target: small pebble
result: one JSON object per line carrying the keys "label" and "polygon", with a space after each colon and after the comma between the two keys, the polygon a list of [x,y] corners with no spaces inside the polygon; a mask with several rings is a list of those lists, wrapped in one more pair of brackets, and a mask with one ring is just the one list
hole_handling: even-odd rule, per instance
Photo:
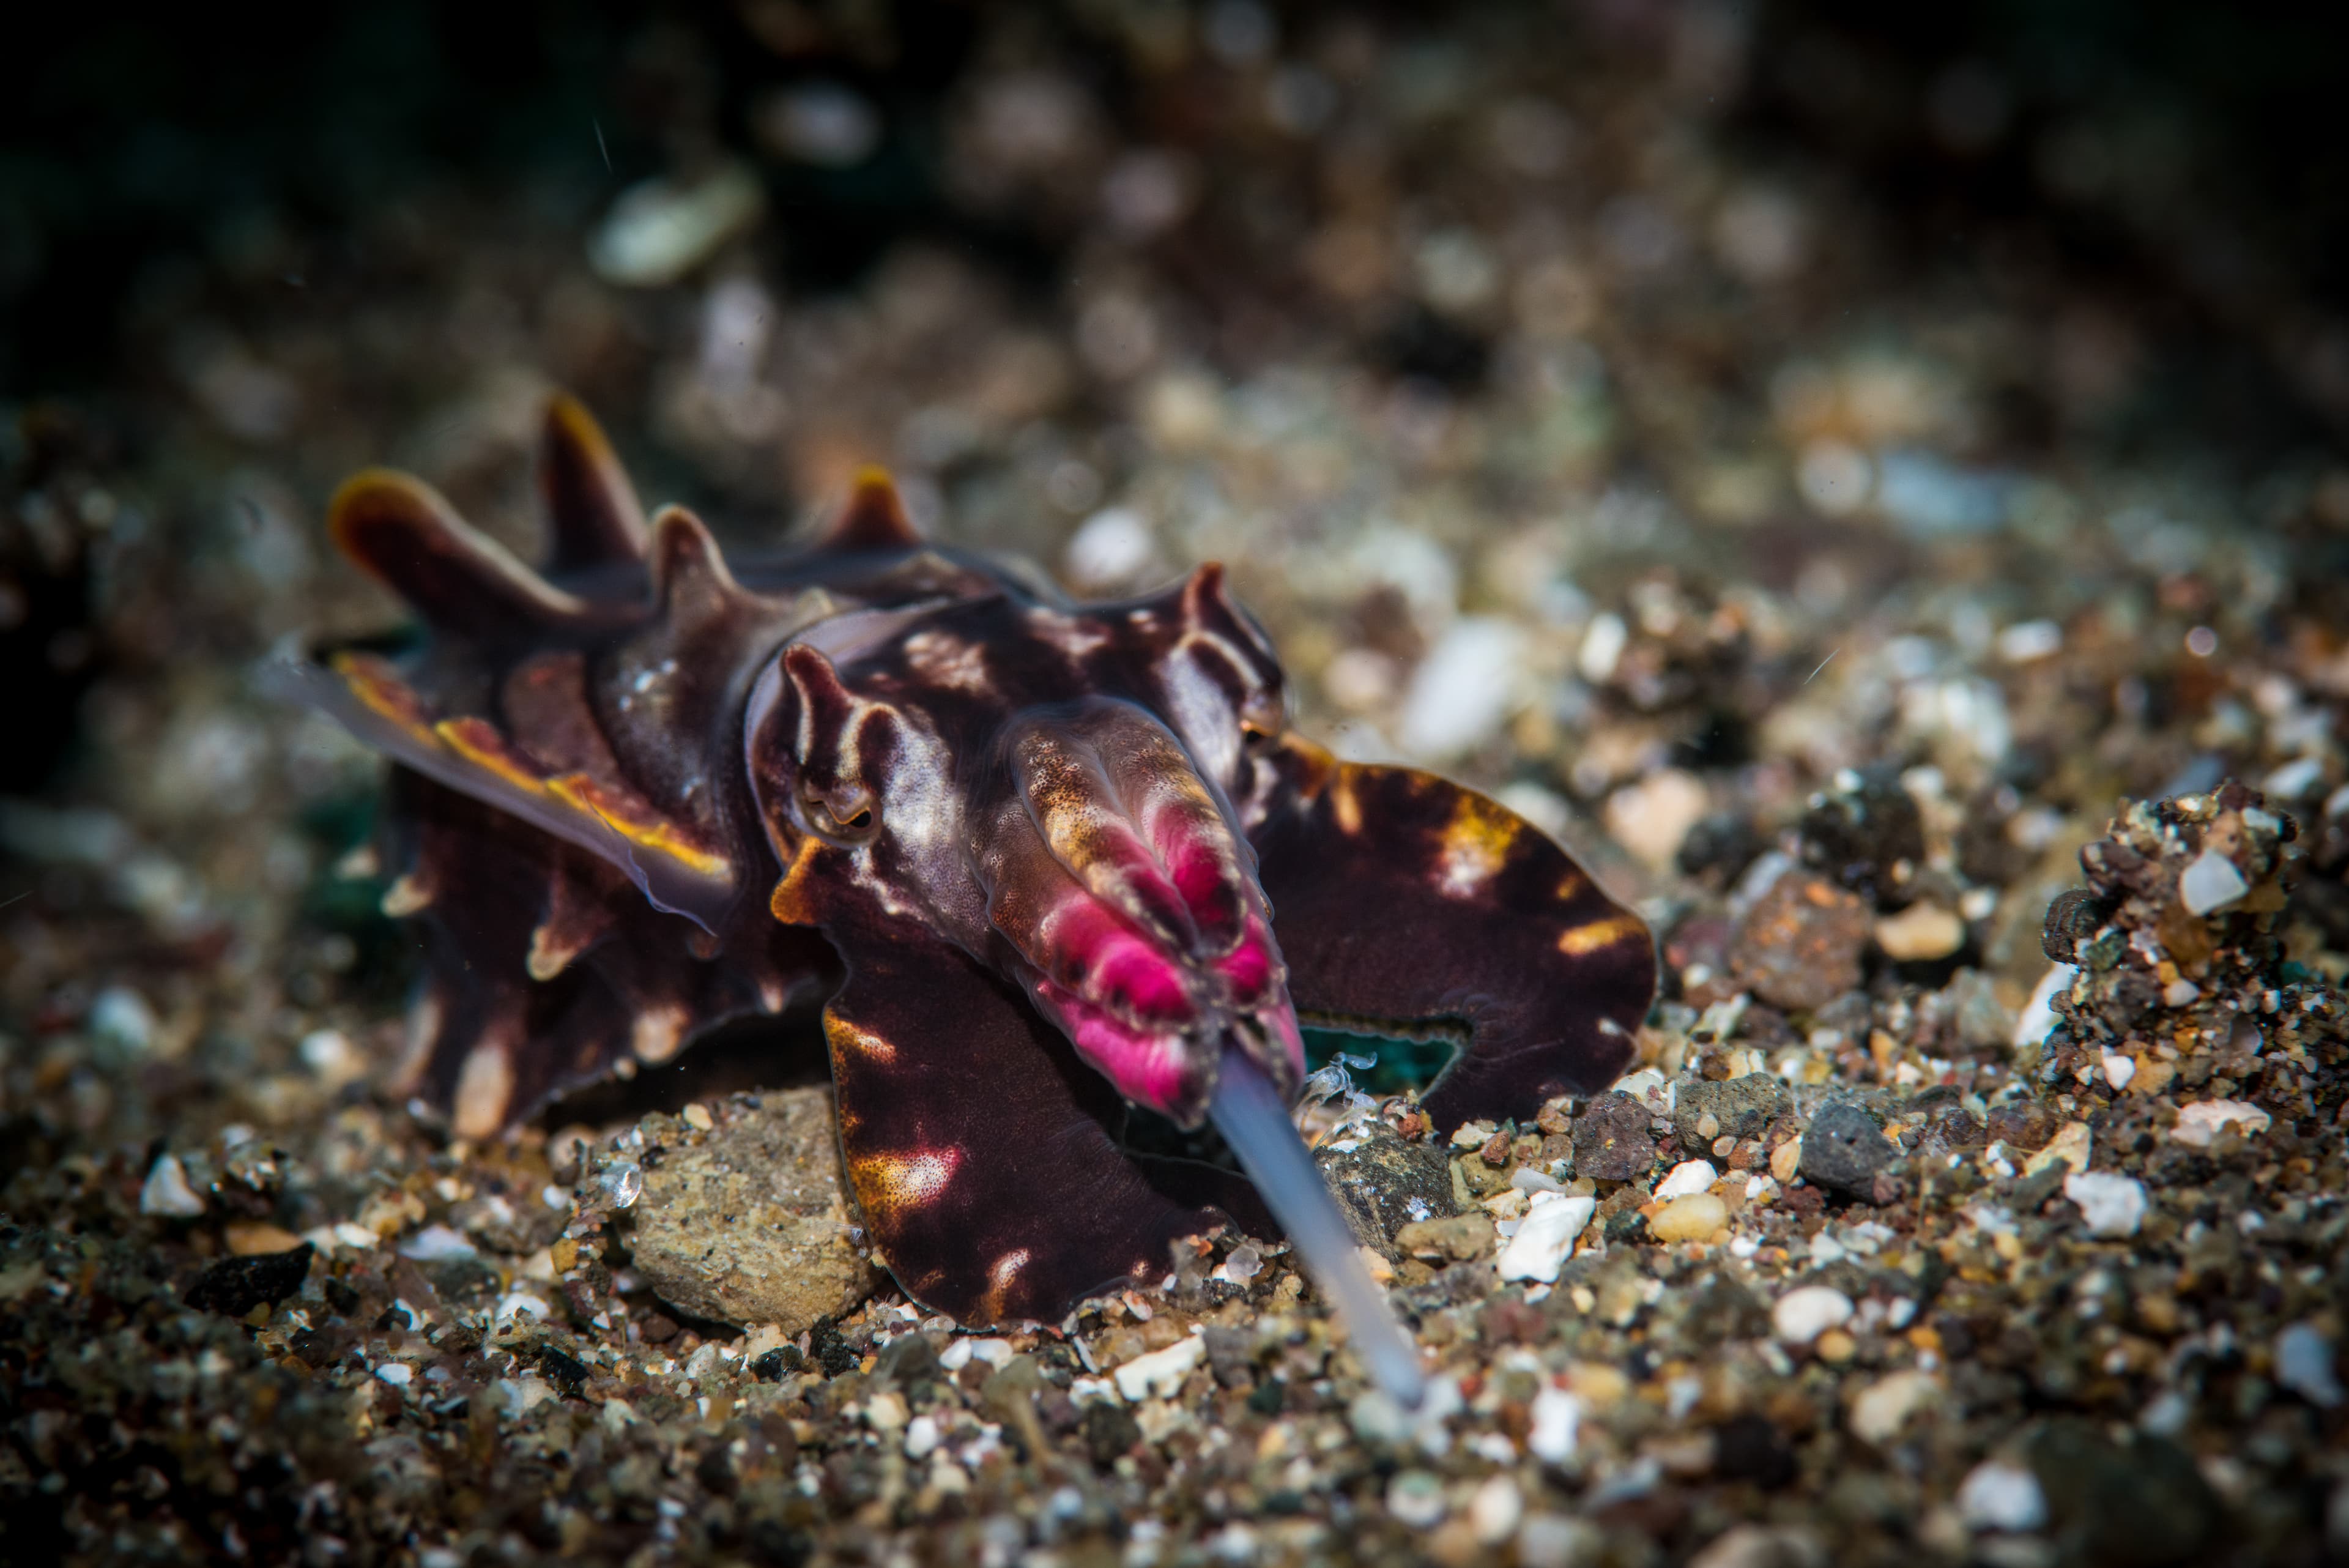
{"label": "small pebble", "polygon": [[2067,963],[2056,963],[2040,979],[2018,1016],[2011,1040],[2016,1050],[2039,1047],[2060,1020],[2053,1007],[2054,999],[2068,992],[2078,973],[2076,966]]}
{"label": "small pebble", "polygon": [[1648,1227],[1659,1241],[1671,1242],[1707,1240],[1727,1225],[1728,1208],[1723,1199],[1708,1192],[1682,1196],[1671,1201],[1650,1219]]}
{"label": "small pebble", "polygon": [[1596,1209],[1596,1199],[1588,1195],[1545,1196],[1529,1210],[1496,1262],[1501,1281],[1531,1280],[1545,1283],[1555,1282],[1565,1262],[1572,1253],[1575,1240],[1588,1223]]}
{"label": "small pebble", "polygon": [[2181,1009],[2191,1006],[2201,995],[2200,987],[2192,981],[2181,978],[2164,988],[2162,994],[2163,1004],[2173,1009]]}
{"label": "small pebble", "polygon": [[150,1006],[140,993],[128,986],[113,985],[101,990],[90,1006],[87,1020],[91,1034],[129,1054],[143,1054],[152,1044],[158,1022]]}
{"label": "small pebble", "polygon": [[1778,1339],[1794,1345],[1807,1345],[1827,1330],[1848,1321],[1856,1309],[1850,1298],[1839,1291],[1823,1284],[1797,1288],[1779,1299],[1772,1309],[1773,1328]]}
{"label": "small pebble", "polygon": [[1960,1485],[1956,1504],[1965,1527],[1974,1532],[2030,1532],[2044,1527],[2047,1517],[2045,1499],[2037,1478],[2027,1468],[1990,1459],[1976,1466]]}
{"label": "small pebble", "polygon": [[1149,1397],[1172,1397],[1180,1388],[1186,1375],[1205,1359],[1205,1338],[1195,1334],[1164,1349],[1137,1356],[1116,1368],[1112,1376],[1119,1393],[1130,1402],[1138,1403]]}
{"label": "small pebble", "polygon": [[658,179],[643,182],[623,192],[588,241],[588,258],[595,271],[605,281],[626,287],[657,287],[678,282],[757,221],[764,202],[763,188],[755,173],[745,164],[729,161],[688,185]]}
{"label": "small pebble", "polygon": [[2076,1172],[2064,1178],[2064,1195],[2079,1208],[2092,1236],[2118,1238],[2137,1235],[2147,1209],[2148,1199],[2144,1185],[2134,1178],[2106,1172]]}
{"label": "small pebble", "polygon": [[2284,1329],[2276,1340],[2274,1364],[2276,1381],[2310,1403],[2326,1410],[2337,1407],[2344,1401],[2344,1392],[2335,1374],[2333,1348],[2325,1335],[2313,1324],[2300,1323]]}
{"label": "small pebble", "polygon": [[411,1382],[413,1376],[412,1368],[406,1365],[395,1362],[388,1362],[376,1366],[374,1374],[378,1380],[394,1386],[406,1386]]}
{"label": "small pebble", "polygon": [[1525,638],[1516,624],[1496,618],[1466,617],[1447,629],[1414,671],[1403,703],[1397,737],[1406,751],[1418,756],[1439,760],[1466,751],[1497,735],[1514,703]]}
{"label": "small pebble", "polygon": [[1890,1373],[1861,1391],[1852,1404],[1849,1420],[1853,1433],[1866,1441],[1881,1446],[1895,1438],[1915,1413],[1939,1401],[1943,1391],[1940,1381],[1930,1374],[1914,1368]]}
{"label": "small pebble", "polygon": [[1426,1470],[1410,1469],[1398,1473],[1389,1484],[1386,1496],[1389,1514],[1398,1522],[1413,1529],[1429,1529],[1441,1521],[1446,1513],[1446,1506],[1441,1480]]}
{"label": "small pebble", "polygon": [[2208,1147],[2222,1127],[2232,1123],[2245,1137],[2254,1137],[2269,1128],[2271,1119],[2266,1112],[2249,1103],[2232,1100],[2205,1100],[2179,1106],[2178,1120],[2171,1136],[2178,1142],[2195,1147]]}
{"label": "small pebble", "polygon": [[1877,920],[1873,929],[1877,943],[1886,955],[1898,962],[1930,961],[1945,958],[1962,947],[1967,934],[1964,921],[1957,913],[1930,900],[1918,902],[1897,914]]}
{"label": "small pebble", "polygon": [[2199,916],[2207,915],[2245,896],[2250,886],[2230,859],[2207,848],[2181,874],[2178,884],[2179,898],[2189,913]]}
{"label": "small pebble", "polygon": [[1524,1514],[1524,1498],[1515,1480],[1506,1474],[1496,1474],[1487,1479],[1473,1495],[1468,1511],[1469,1522],[1478,1542],[1487,1547],[1497,1547],[1516,1533]]}
{"label": "small pebble", "polygon": [[2136,1075],[2137,1063],[2135,1058],[2118,1054],[2107,1054],[2102,1057],[2101,1067],[2108,1085],[2116,1092],[2124,1090]]}
{"label": "small pebble", "polygon": [[1710,803],[1703,782],[1685,770],[1666,768],[1615,792],[1606,803],[1602,818],[1610,836],[1635,857],[1660,870],[1671,867],[1691,828],[1704,816]]}
{"label": "small pebble", "polygon": [[706,1132],[711,1130],[715,1125],[714,1119],[709,1109],[698,1101],[685,1106],[680,1113],[680,1118],[696,1130]]}
{"label": "small pebble", "polygon": [[473,1258],[477,1254],[477,1249],[465,1235],[445,1225],[432,1224],[424,1228],[397,1248],[400,1256],[421,1262],[442,1262]]}
{"label": "small pebble", "polygon": [[1820,1106],[1805,1131],[1798,1166],[1799,1174],[1817,1185],[1863,1199],[1870,1198],[1876,1174],[1892,1160],[1895,1152],[1874,1120],[1856,1101],[1837,1100]]}
{"label": "small pebble", "polygon": [[1580,1402],[1571,1392],[1547,1385],[1535,1395],[1529,1408],[1530,1426],[1526,1441],[1528,1451],[1546,1463],[1561,1466],[1573,1458],[1577,1448]]}
{"label": "small pebble", "polygon": [[205,1201],[189,1186],[182,1165],[175,1156],[167,1152],[157,1158],[140,1191],[140,1210],[142,1214],[177,1218],[193,1218],[205,1212]]}
{"label": "small pebble", "polygon": [[1080,588],[1095,591],[1127,584],[1144,571],[1155,557],[1155,545],[1146,519],[1134,508],[1121,505],[1104,508],[1092,514],[1071,538],[1062,557],[1065,575]]}
{"label": "small pebble", "polygon": [[1718,1172],[1710,1162],[1702,1159],[1692,1159],[1677,1164],[1657,1186],[1651,1195],[1656,1200],[1663,1202],[1708,1191],[1718,1179]]}

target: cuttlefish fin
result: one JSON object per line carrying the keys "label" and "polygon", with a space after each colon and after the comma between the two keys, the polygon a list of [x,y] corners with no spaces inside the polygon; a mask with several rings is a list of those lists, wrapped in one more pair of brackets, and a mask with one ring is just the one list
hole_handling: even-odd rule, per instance
{"label": "cuttlefish fin", "polygon": [[1543,833],[1490,798],[1415,769],[1349,763],[1290,736],[1277,759],[1291,783],[1292,797],[1252,835],[1298,1012],[1309,1021],[1374,1034],[1461,1033],[1466,1042],[1422,1098],[1439,1132],[1473,1119],[1527,1118],[1547,1098],[1602,1089],[1625,1069],[1655,988],[1655,961],[1650,931]]}

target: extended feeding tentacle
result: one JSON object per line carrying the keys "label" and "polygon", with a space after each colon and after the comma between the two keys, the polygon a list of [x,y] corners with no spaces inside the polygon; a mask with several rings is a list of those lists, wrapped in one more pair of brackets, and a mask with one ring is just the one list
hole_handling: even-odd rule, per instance
{"label": "extended feeding tentacle", "polygon": [[1011,986],[957,949],[913,932],[854,931],[843,943],[851,976],[825,1011],[844,1168],[885,1263],[911,1297],[970,1326],[1059,1316],[1085,1297],[1165,1273],[1171,1241],[1242,1218],[1268,1230],[1261,1210],[1236,1177],[1185,1161],[1133,1159],[1117,1143],[1125,1111],[1115,1092]]}
{"label": "extended feeding tentacle", "polygon": [[1291,778],[1294,796],[1253,835],[1299,1011],[1309,1020],[1380,1034],[1464,1032],[1466,1044],[1423,1097],[1439,1132],[1471,1119],[1524,1117],[1548,1097],[1600,1089],[1624,1070],[1654,989],[1652,939],[1640,918],[1609,898],[1571,858],[1532,826],[1485,796],[1416,770],[1346,763],[1292,736],[1279,761]]}

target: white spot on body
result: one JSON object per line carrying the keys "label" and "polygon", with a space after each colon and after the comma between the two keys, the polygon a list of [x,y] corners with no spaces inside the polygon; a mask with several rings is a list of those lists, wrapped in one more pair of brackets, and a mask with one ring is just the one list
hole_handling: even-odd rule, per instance
{"label": "white spot on body", "polygon": [[1240,753],[1237,715],[1224,687],[1209,675],[1190,652],[1193,638],[1187,637],[1164,666],[1168,707],[1176,730],[1204,774],[1219,781],[1234,780]]}
{"label": "white spot on body", "polygon": [[984,692],[990,683],[983,648],[946,632],[929,628],[908,639],[904,647],[909,666],[926,681],[949,689]]}
{"label": "white spot on body", "polygon": [[683,1043],[688,1014],[681,1004],[666,1004],[647,1009],[635,1018],[631,1032],[631,1047],[636,1056],[647,1064],[659,1064],[673,1056]]}

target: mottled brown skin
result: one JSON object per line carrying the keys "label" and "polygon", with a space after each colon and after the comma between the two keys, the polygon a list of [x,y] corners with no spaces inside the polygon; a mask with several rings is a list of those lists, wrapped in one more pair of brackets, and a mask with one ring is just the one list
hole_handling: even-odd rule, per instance
{"label": "mottled brown skin", "polygon": [[1273,1224],[1243,1179],[1203,1164],[1135,1155],[1121,1144],[1129,1100],[1196,1125],[1226,1051],[1240,1050],[1291,1093],[1301,1067],[1297,1015],[1389,1033],[1448,1033],[1464,1044],[1424,1099],[1440,1132],[1473,1117],[1529,1117],[1545,1097],[1601,1086],[1622,1070],[1653,984],[1649,933],[1538,832],[1485,797],[1410,769],[1348,765],[1285,730],[1278,664],[1211,566],[1160,597],[1073,606],[1016,565],[925,546],[875,474],[815,549],[729,566],[698,521],[673,507],[648,522],[593,420],[567,399],[551,410],[540,480],[554,541],[543,573],[513,561],[413,478],[370,471],[337,493],[329,525],[347,553],[411,603],[432,635],[399,657],[348,647],[285,671],[288,681],[393,758],[387,909],[421,928],[428,968],[412,1017],[406,1084],[468,1137],[495,1136],[567,1090],[667,1058],[719,1023],[823,996],[844,1164],[879,1254],[911,1296],[968,1324],[1056,1317],[1084,1295],[1164,1272],[1170,1241],[1228,1221],[1269,1236]]}

